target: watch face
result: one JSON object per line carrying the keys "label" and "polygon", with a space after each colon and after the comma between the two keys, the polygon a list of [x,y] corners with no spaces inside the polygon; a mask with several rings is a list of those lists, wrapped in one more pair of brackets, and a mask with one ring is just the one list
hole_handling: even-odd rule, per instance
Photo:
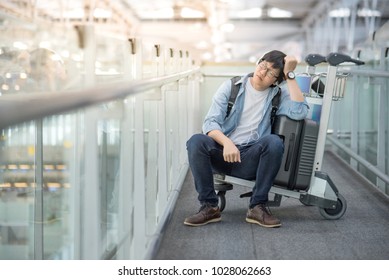
{"label": "watch face", "polygon": [[293,79],[295,78],[295,76],[294,72],[288,72],[287,74],[288,78]]}

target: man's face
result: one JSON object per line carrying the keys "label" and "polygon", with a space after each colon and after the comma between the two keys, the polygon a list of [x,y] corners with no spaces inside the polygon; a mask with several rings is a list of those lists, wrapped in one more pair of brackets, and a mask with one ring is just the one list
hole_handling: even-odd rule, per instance
{"label": "man's face", "polygon": [[280,70],[278,69],[274,69],[272,66],[273,64],[266,61],[261,61],[263,62],[258,63],[256,67],[254,75],[257,80],[263,85],[265,85],[269,86],[275,83],[277,79],[280,74]]}

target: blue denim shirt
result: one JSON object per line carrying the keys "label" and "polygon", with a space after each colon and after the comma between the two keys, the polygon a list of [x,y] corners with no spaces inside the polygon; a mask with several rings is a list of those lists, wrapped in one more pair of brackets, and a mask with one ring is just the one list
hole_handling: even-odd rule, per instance
{"label": "blue denim shirt", "polygon": [[[226,117],[227,106],[231,91],[231,80],[226,80],[218,89],[215,95],[214,95],[212,104],[205,118],[202,129],[205,134],[213,130],[221,130],[227,137],[234,131],[238,124],[242,113],[244,103],[245,87],[241,85],[234,105],[232,109],[227,119]],[[279,107],[276,115],[286,115],[292,119],[296,120],[300,120],[305,118],[308,112],[309,107],[306,101],[302,102],[291,101],[286,82],[284,82],[279,85],[281,88],[281,95]],[[271,133],[271,126],[270,117],[273,97],[277,94],[277,87],[271,87],[268,95],[266,101],[263,119],[258,126],[258,130],[257,131],[260,138]],[[249,73],[240,79],[236,84],[241,84],[245,85],[249,75]]]}

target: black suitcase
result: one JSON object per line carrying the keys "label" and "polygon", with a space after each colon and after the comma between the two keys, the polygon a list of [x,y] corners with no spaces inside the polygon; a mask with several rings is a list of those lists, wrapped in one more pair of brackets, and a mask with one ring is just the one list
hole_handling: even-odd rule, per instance
{"label": "black suitcase", "polygon": [[274,181],[274,185],[294,190],[307,190],[309,186],[313,169],[319,126],[317,122],[307,119],[297,121],[291,119],[286,116],[277,116],[272,128],[272,133],[278,135],[283,139],[285,148],[283,157],[280,169]]}

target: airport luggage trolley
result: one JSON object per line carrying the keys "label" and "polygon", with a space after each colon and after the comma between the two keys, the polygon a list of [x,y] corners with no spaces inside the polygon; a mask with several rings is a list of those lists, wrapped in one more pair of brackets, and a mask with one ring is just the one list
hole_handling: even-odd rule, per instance
{"label": "airport luggage trolley", "polygon": [[[342,217],[346,211],[347,205],[345,198],[341,195],[329,175],[321,171],[331,106],[333,101],[341,100],[344,95],[346,80],[349,74],[339,71],[338,66],[344,63],[355,65],[363,65],[362,61],[353,59],[348,55],[337,53],[331,53],[326,57],[316,54],[310,54],[305,59],[307,66],[307,73],[298,75],[297,80],[310,106],[309,114],[306,119],[299,121],[292,120],[285,116],[278,117],[272,128],[273,133],[280,135],[284,142],[285,148],[281,166],[270,192],[275,196],[268,202],[268,206],[280,206],[283,196],[297,199],[305,206],[317,206],[321,215],[325,218],[334,220]],[[233,189],[234,184],[253,188],[255,182],[221,174],[214,174],[214,180],[215,190],[219,198],[219,207],[222,212],[226,205],[226,192]],[[328,63],[327,73],[315,73],[317,65],[324,62]],[[241,194],[240,197],[250,197],[252,192]]]}

